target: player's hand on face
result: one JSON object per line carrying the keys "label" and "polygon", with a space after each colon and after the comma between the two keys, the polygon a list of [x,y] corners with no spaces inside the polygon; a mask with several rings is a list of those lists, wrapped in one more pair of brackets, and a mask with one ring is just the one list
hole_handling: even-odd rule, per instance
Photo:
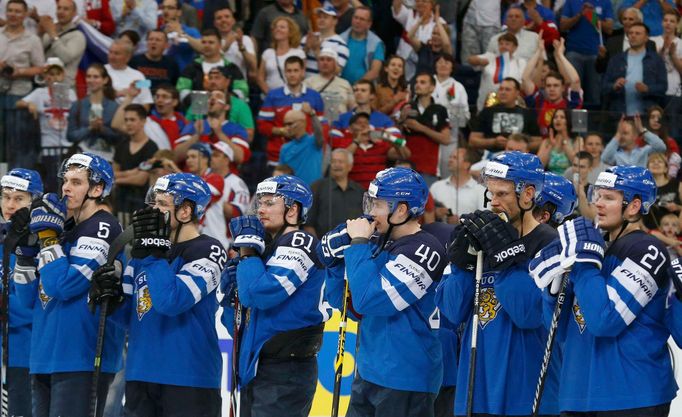
{"label": "player's hand on face", "polygon": [[365,218],[359,218],[346,221],[347,232],[351,239],[358,238],[365,238],[369,239],[373,234],[376,227],[376,221],[371,222]]}

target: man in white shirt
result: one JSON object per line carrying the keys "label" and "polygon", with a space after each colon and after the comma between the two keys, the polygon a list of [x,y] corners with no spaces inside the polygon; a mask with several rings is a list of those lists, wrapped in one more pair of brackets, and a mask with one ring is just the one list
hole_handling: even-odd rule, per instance
{"label": "man in white shirt", "polygon": [[324,48],[318,53],[316,66],[319,72],[305,79],[304,84],[320,93],[324,101],[325,107],[325,115],[328,120],[335,121],[339,115],[355,107],[355,101],[352,87],[348,81],[337,75],[337,63],[338,55],[335,50],[328,48]]}
{"label": "man in white shirt", "polygon": [[458,224],[460,215],[484,209],[484,198],[485,188],[474,180],[470,174],[470,167],[481,159],[481,155],[478,151],[464,147],[460,147],[453,150],[449,159],[449,169],[451,173],[449,177],[435,182],[430,188],[431,194],[437,204],[436,217],[445,219],[449,224]]}
{"label": "man in white shirt", "polygon": [[141,81],[140,85],[134,85],[138,89],[142,91],[134,98],[133,103],[145,105],[147,109],[152,105],[153,99],[149,88],[150,83],[141,72],[130,67],[128,64],[132,57],[133,52],[133,48],[128,42],[117,39],[112,44],[109,50],[108,57],[108,63],[105,67],[112,81],[113,87],[116,92],[118,103],[122,101],[131,85],[137,81]]}
{"label": "man in white shirt", "polygon": [[527,61],[532,57],[537,48],[538,38],[538,34],[524,28],[525,20],[523,10],[519,7],[510,7],[507,12],[506,17],[506,30],[492,37],[488,43],[487,52],[491,52],[495,54],[499,54],[499,48],[498,41],[499,37],[505,33],[511,33],[517,38],[518,45],[515,56],[526,60]]}

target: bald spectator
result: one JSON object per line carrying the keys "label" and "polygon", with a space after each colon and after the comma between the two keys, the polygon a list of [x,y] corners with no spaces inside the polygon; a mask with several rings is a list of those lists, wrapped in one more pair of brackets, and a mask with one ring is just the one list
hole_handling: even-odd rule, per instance
{"label": "bald spectator", "polygon": [[127,30],[132,30],[138,33],[141,38],[145,38],[148,31],[157,27],[158,6],[156,1],[142,0],[110,0],[110,6],[112,15],[116,23],[116,27],[115,34],[118,35]]}
{"label": "bald spectator", "polygon": [[[324,142],[324,138],[320,122],[314,110],[309,104],[305,103],[300,110],[290,110],[285,114],[283,123],[284,135],[288,141],[281,147],[279,162],[288,165],[293,169],[297,176],[309,185],[311,184],[322,176],[322,147]],[[311,117],[313,129],[313,134],[308,134],[306,131],[307,120],[306,115]]]}
{"label": "bald spectator", "polygon": [[[148,82],[143,73],[130,67],[128,64],[132,58],[133,46],[128,42],[117,38],[112,44],[109,50],[108,57],[108,63],[105,67],[112,82],[118,101],[122,101],[126,94],[128,89],[132,87],[138,88],[140,92],[132,102],[149,106],[154,102],[149,87],[141,85]],[[138,81],[143,82],[138,86],[134,85]]]}
{"label": "bald spectator", "polygon": [[139,71],[151,82],[151,89],[154,90],[160,85],[165,84],[170,84],[175,85],[178,79],[180,74],[177,62],[173,56],[164,54],[168,44],[168,38],[164,31],[155,29],[147,32],[147,48],[146,52],[136,55],[130,61],[130,67]]}
{"label": "bald spectator", "polygon": [[538,36],[535,32],[525,29],[525,19],[523,10],[519,7],[511,7],[507,10],[506,17],[506,31],[493,36],[488,44],[487,51],[497,55],[500,51],[498,41],[501,36],[506,33],[511,33],[516,37],[518,45],[515,54],[516,57],[521,58],[527,61],[532,57],[537,48]]}
{"label": "bald spectator", "polygon": [[638,9],[642,12],[643,18],[643,23],[649,27],[651,36],[658,36],[663,33],[662,22],[664,13],[675,11],[675,0],[624,0],[621,5],[621,7],[633,7]]}
{"label": "bald spectator", "polygon": [[42,41],[46,58],[55,57],[59,58],[65,66],[65,81],[72,89],[75,84],[76,73],[80,62],[86,47],[86,42],[85,37],[82,32],[77,29],[76,25],[73,21],[78,12],[76,4],[74,0],[59,0],[57,3],[57,23],[55,24],[49,17],[45,16],[40,19],[40,30],[42,33]]}

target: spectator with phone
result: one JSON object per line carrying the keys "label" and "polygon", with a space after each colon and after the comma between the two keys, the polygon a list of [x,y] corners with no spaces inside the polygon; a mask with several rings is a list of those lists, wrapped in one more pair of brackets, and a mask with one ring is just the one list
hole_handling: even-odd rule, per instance
{"label": "spectator with phone", "polygon": [[[635,115],[634,118],[621,117],[616,134],[604,149],[602,156],[602,161],[607,164],[612,165],[625,166],[634,165],[642,167],[646,167],[648,158],[651,153],[658,152],[666,152],[666,146],[662,139],[658,136],[644,127],[639,115]],[[639,136],[643,136],[646,145],[638,147],[636,142]]]}
{"label": "spectator with phone", "polygon": [[150,81],[146,79],[143,73],[132,68],[128,65],[132,57],[133,49],[132,45],[128,42],[121,39],[115,39],[110,47],[108,55],[108,62],[105,66],[111,80],[118,102],[122,102],[132,84],[133,86],[141,91],[132,102],[144,105],[148,110],[153,101],[150,89],[151,85]]}

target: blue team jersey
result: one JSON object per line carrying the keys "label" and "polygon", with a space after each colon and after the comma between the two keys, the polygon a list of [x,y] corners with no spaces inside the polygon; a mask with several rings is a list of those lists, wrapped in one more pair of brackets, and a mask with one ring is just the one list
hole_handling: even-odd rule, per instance
{"label": "blue team jersey", "polygon": [[423,230],[391,242],[373,259],[372,254],[376,247],[375,243],[352,245],[344,251],[344,263],[328,269],[327,279],[330,302],[337,308],[341,307],[341,299],[344,283],[344,270],[347,277],[352,298],[353,310],[362,315],[359,346],[360,354],[356,357],[358,373],[364,380],[388,388],[407,391],[438,393],[443,381],[443,357],[436,322],[432,323],[436,309],[434,298],[436,284],[441,278],[446,262],[444,247],[435,237]]}
{"label": "blue team jersey", "polygon": [[666,326],[671,333],[671,335],[678,347],[682,348],[682,301],[677,300],[672,294],[668,298],[666,314]]}
{"label": "blue team jersey", "polygon": [[[61,372],[93,371],[99,318],[99,309],[93,314],[88,310],[87,300],[93,272],[106,262],[110,245],[121,232],[121,226],[113,215],[101,209],[83,222],[68,227],[58,248],[59,256],[53,261],[39,266],[40,279],[24,284],[17,284],[18,295],[26,305],[33,307],[33,329],[30,353],[30,374],[47,374]],[[105,335],[104,347],[101,367],[103,372],[116,372],[121,369],[125,328],[110,315]]]}
{"label": "blue team jersey", "polygon": [[[33,308],[21,302],[17,294],[17,285],[12,278],[9,281],[9,307],[10,311],[9,322],[9,366],[14,367],[29,368],[29,358]],[[10,268],[9,273],[11,278],[14,272],[15,257],[12,253],[10,257]],[[0,274],[4,274],[4,265],[2,265],[2,258],[0,255]],[[0,244],[0,254],[4,253],[4,244]],[[2,348],[0,344],[0,356],[2,353]],[[0,289],[3,288],[0,281]]]}
{"label": "blue team jersey", "polygon": [[607,251],[601,271],[591,264],[575,264],[570,274],[571,291],[567,296],[565,305],[571,306],[571,316],[562,322],[565,340],[563,344],[564,357],[561,370],[559,400],[561,411],[599,411],[638,408],[669,403],[674,397],[677,389],[666,344],[670,334],[664,321],[667,289],[670,283],[666,273],[669,260],[665,246],[657,239],[641,231],[634,231],[616,240]]}
{"label": "blue team jersey", "polygon": [[[320,325],[331,317],[331,309],[324,299],[324,275],[321,264],[315,252],[318,241],[315,237],[304,231],[293,231],[283,235],[275,242],[264,259],[254,256],[240,261],[237,270],[237,285],[239,298],[244,308],[242,323],[239,362],[240,386],[246,386],[256,375],[260,353],[265,343],[275,336],[288,331]],[[232,332],[234,309],[226,308],[222,317],[223,324]]]}
{"label": "blue team jersey", "polygon": [[[480,287],[479,304],[479,318],[473,412],[478,413],[505,415],[528,415],[531,411],[534,393],[539,374],[548,333],[542,319],[543,307],[541,293],[528,273],[528,262],[522,262],[503,271],[484,271]],[[474,273],[451,266],[451,274],[445,275],[437,290],[436,301],[443,316],[456,325],[466,323],[460,354],[455,399],[455,414],[460,415],[466,414],[473,305],[475,290]],[[540,410],[540,414],[558,414],[557,398],[558,382],[558,355],[552,355],[552,363],[548,373]],[[556,237],[556,231],[548,225],[541,224],[521,238],[529,258]]]}
{"label": "blue team jersey", "polygon": [[129,333],[126,369],[126,380],[199,388],[220,388],[222,362],[215,322],[218,305],[215,291],[219,284],[221,275],[227,256],[220,242],[209,236],[201,235],[196,238],[173,245],[168,254],[168,259],[161,259],[151,256],[141,259],[132,259],[124,270],[124,288],[132,295],[129,316]]}

